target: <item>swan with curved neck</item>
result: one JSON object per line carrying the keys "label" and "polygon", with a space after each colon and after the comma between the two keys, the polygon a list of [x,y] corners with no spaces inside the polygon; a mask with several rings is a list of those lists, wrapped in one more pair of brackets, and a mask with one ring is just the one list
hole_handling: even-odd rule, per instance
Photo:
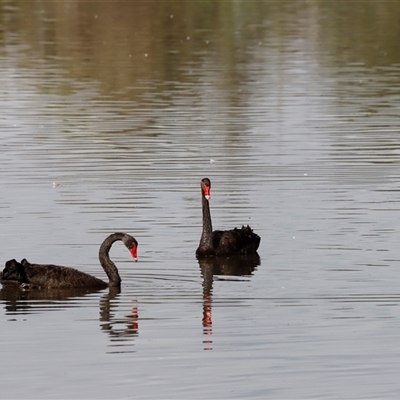
{"label": "swan with curved neck", "polygon": [[211,195],[211,182],[209,178],[204,178],[201,182],[202,204],[203,227],[200,242],[196,252],[196,257],[215,256],[223,256],[252,254],[256,253],[260,243],[260,237],[254,233],[250,226],[244,226],[240,229],[236,228],[224,231],[219,230],[213,231],[209,203]]}
{"label": "swan with curved neck", "polygon": [[53,289],[51,288],[83,288],[81,287],[94,288],[119,287],[121,283],[121,279],[117,268],[109,256],[109,252],[114,242],[121,240],[130,252],[134,260],[137,261],[137,251],[138,243],[135,238],[125,233],[117,232],[107,237],[100,246],[99,255],[100,263],[108,277],[108,283],[100,279],[71,267],[67,267],[50,264],[31,264],[25,258],[19,263],[15,259],[7,261],[0,278],[2,284],[18,284],[23,287],[30,288]]}

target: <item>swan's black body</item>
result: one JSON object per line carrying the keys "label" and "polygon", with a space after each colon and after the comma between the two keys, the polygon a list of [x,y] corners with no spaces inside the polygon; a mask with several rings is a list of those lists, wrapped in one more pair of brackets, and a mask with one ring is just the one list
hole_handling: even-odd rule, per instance
{"label": "swan's black body", "polygon": [[109,283],[73,268],[49,264],[31,264],[25,258],[19,263],[15,259],[7,261],[4,269],[0,277],[1,284],[16,284],[26,288],[39,288],[43,289],[64,288],[93,288],[120,287],[121,279],[115,264],[111,260],[109,256],[109,252],[112,245],[115,241],[121,240],[131,253],[135,261],[137,260],[137,249],[138,243],[133,237],[125,233],[114,233],[105,239],[102,244],[99,251],[99,259],[101,264],[109,279]]}
{"label": "swan's black body", "polygon": [[202,202],[203,228],[199,246],[196,251],[196,257],[217,256],[244,255],[256,253],[260,243],[260,237],[254,233],[250,226],[242,226],[242,229],[236,228],[230,230],[222,231],[220,230],[212,231],[212,226],[209,203],[211,184],[210,180],[208,178],[204,178],[201,182]]}

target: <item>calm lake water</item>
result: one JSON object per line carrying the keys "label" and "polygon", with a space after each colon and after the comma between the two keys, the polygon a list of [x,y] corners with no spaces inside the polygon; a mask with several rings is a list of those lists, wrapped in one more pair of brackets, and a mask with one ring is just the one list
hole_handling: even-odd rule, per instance
{"label": "calm lake water", "polygon": [[[147,399],[206,399],[395,398],[399,397],[400,341],[400,101],[399,2],[202,1],[171,2],[0,1],[0,182],[1,264],[12,258],[71,266],[105,279],[97,258],[99,245],[108,234],[123,230],[139,240],[139,263],[133,263],[123,244],[115,244],[111,253],[123,279],[121,291],[22,292],[5,288],[0,290],[1,397],[20,399],[130,398]],[[228,229],[248,223],[262,237],[258,259],[197,261],[194,254],[201,234],[200,180],[207,175],[212,181],[211,211],[214,229]]]}

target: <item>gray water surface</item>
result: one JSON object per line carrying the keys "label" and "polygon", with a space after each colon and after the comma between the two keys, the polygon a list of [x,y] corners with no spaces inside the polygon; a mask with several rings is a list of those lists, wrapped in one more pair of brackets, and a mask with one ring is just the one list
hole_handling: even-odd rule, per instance
{"label": "gray water surface", "polygon": [[[12,258],[71,266],[105,279],[97,258],[99,244],[112,232],[125,231],[139,240],[139,262],[134,264],[122,243],[116,243],[110,252],[123,278],[121,291],[18,291],[3,287],[0,292],[1,398],[106,398],[175,399],[248,398],[397,398],[400,392],[398,373],[400,366],[399,262],[400,60],[398,41],[400,2],[283,2],[253,1],[223,2],[29,2],[0,0],[0,218],[3,263]],[[201,233],[200,180],[207,175],[212,181],[211,209],[214,229],[228,229],[248,223],[262,237],[258,259],[197,261],[194,255]]]}

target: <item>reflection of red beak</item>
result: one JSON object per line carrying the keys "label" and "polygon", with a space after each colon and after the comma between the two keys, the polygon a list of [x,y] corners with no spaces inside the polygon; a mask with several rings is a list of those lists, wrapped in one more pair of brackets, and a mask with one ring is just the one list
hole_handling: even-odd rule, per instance
{"label": "reflection of red beak", "polygon": [[134,246],[130,251],[133,258],[136,263],[138,261],[137,250],[137,246]]}

